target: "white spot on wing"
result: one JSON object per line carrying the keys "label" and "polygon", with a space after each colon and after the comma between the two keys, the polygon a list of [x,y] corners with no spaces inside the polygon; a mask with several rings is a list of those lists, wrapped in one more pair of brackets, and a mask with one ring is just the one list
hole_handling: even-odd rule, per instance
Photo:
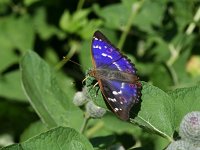
{"label": "white spot on wing", "polygon": [[118,108],[114,108],[114,110],[116,113],[119,109]]}
{"label": "white spot on wing", "polygon": [[115,91],[111,92],[115,95],[123,94],[122,93],[121,89],[119,92]]}
{"label": "white spot on wing", "polygon": [[104,53],[100,54],[105,57],[110,57],[108,58],[113,59],[112,56],[108,55]]}
{"label": "white spot on wing", "polygon": [[121,88],[123,89],[125,85],[125,83],[123,81],[121,84]]}
{"label": "white spot on wing", "polygon": [[113,102],[116,102],[116,99],[114,98],[109,98],[107,99]]}
{"label": "white spot on wing", "polygon": [[94,44],[93,48],[99,48],[99,46],[97,45],[95,46]]}
{"label": "white spot on wing", "polygon": [[122,71],[121,70],[121,69],[119,65],[115,62],[112,63],[118,68],[118,70]]}

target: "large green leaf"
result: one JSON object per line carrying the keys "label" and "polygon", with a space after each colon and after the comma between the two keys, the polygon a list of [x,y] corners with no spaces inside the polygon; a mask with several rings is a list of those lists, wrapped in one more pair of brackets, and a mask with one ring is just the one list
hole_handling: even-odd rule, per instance
{"label": "large green leaf", "polygon": [[[146,83],[143,83],[142,95],[142,99],[140,111],[135,119],[131,119],[131,122],[137,124],[142,127],[146,129],[146,130],[157,134],[169,139],[170,140],[172,140],[173,135],[174,131],[174,111],[175,113],[174,103],[170,96],[166,93],[158,88]],[[88,78],[86,85],[87,85],[89,94],[92,100],[98,105],[104,108],[107,108],[104,102],[103,98],[101,94],[96,91],[98,91],[98,87],[90,87],[90,86],[94,80],[91,79],[93,78]],[[134,114],[130,113],[130,117]]]}
{"label": "large green leaf", "polygon": [[75,107],[72,102],[72,98],[71,93],[75,93],[73,87],[71,87],[71,83],[66,83],[66,93],[61,90],[59,85],[56,79],[55,72],[35,53],[30,51],[24,56],[21,62],[22,82],[26,93],[30,102],[44,123],[45,123],[50,127],[59,126],[57,125],[70,126],[76,128],[80,127],[83,118],[82,113],[79,108]]}
{"label": "large green leaf", "polygon": [[144,128],[148,131],[158,134],[170,140],[172,140],[173,135],[174,131],[174,114],[175,112],[174,103],[170,96],[166,93],[158,88],[151,85],[143,82],[142,99],[140,111],[135,119],[131,119],[131,122],[135,123]]}
{"label": "large green leaf", "polygon": [[36,150],[50,150],[48,149],[55,150],[92,150],[93,148],[89,141],[82,135],[75,130],[71,128],[63,127],[57,127],[59,128],[55,128],[43,133],[24,142],[19,144],[15,144],[1,149],[4,150],[31,150],[29,149]]}

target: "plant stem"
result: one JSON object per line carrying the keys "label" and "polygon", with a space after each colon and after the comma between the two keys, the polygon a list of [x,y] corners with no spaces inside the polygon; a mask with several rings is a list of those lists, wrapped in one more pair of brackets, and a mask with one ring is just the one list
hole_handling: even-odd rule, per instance
{"label": "plant stem", "polygon": [[95,126],[94,126],[87,131],[86,135],[87,137],[91,137],[94,133],[103,127],[104,125],[103,121],[98,122]]}
{"label": "plant stem", "polygon": [[128,21],[121,36],[117,46],[119,49],[122,49],[127,36],[132,24],[132,20],[133,21],[135,17],[138,13],[143,3],[143,0],[137,3],[135,3],[132,5],[132,9],[129,19],[128,17]]}
{"label": "plant stem", "polygon": [[[173,67],[172,67],[174,63],[175,63],[178,58],[180,54],[183,49],[180,43],[181,43],[181,41],[178,45],[177,43],[177,46],[172,45],[174,44],[169,44],[169,49],[171,53],[171,57],[167,60],[166,64],[172,76],[172,78],[175,86],[176,85],[178,84],[178,78],[175,71]],[[192,34],[193,31],[196,25],[196,21],[197,23],[200,19],[200,6],[197,10],[197,11],[194,16],[193,20],[195,21],[193,23],[192,21],[186,30],[185,33],[186,34],[185,36]],[[185,38],[186,37],[183,37],[182,42],[183,43]]]}
{"label": "plant stem", "polygon": [[84,2],[84,0],[79,0],[77,7],[77,11],[82,9]]}
{"label": "plant stem", "polygon": [[81,132],[83,134],[87,126],[88,122],[90,118],[90,116],[86,114],[85,115],[84,120],[82,126],[80,130],[80,134]]}
{"label": "plant stem", "polygon": [[195,22],[191,22],[186,31],[186,34],[189,35],[192,33],[196,25],[196,24],[200,19],[200,6],[197,10],[196,14],[195,14],[193,19],[194,21]]}

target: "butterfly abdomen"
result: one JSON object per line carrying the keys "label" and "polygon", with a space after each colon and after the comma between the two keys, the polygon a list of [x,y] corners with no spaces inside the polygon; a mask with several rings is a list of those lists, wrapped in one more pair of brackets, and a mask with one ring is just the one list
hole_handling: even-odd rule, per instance
{"label": "butterfly abdomen", "polygon": [[100,79],[109,80],[113,80],[122,82],[131,83],[135,83],[133,84],[137,83],[138,79],[138,77],[137,76],[133,74],[120,71],[113,70],[107,69],[94,69],[90,71],[89,70],[89,75],[94,77],[98,80]]}

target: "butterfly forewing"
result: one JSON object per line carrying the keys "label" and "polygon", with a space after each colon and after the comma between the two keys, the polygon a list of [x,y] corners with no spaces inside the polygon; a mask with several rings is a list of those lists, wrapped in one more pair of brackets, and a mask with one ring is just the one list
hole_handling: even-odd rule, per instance
{"label": "butterfly forewing", "polygon": [[136,72],[136,70],[134,66],[127,57],[120,53],[118,49],[111,44],[110,41],[107,40],[105,36],[98,31],[97,30],[94,34],[92,42],[92,46],[91,50],[93,63],[96,68],[105,68],[109,69],[122,71],[135,74]]}

